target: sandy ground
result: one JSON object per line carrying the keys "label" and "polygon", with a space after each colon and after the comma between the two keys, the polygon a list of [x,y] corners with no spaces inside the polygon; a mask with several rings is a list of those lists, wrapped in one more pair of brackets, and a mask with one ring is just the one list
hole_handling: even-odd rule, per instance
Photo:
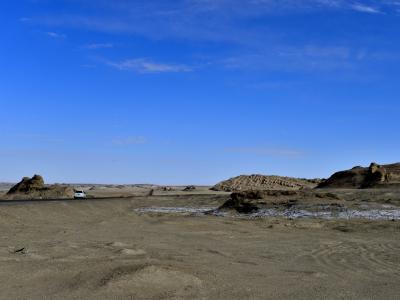
{"label": "sandy ground", "polygon": [[[196,186],[194,190],[184,191],[187,186],[170,186],[166,187],[157,185],[144,184],[130,185],[104,185],[96,184],[98,185],[86,184],[66,184],[76,190],[84,190],[88,198],[123,198],[135,196],[143,196],[148,195],[150,191],[155,195],[176,195],[199,194],[215,194],[216,192],[210,190],[210,186]],[[23,195],[15,195],[8,198],[6,194],[14,184],[0,183],[0,200],[9,200],[13,199],[17,200],[22,199],[26,200],[32,198],[31,196],[22,194]],[[220,193],[229,194],[224,192],[218,192]]]}
{"label": "sandy ground", "polygon": [[215,206],[223,203],[228,196],[222,195],[186,195],[145,197],[128,199],[49,202],[30,204],[4,204],[0,206],[0,271],[0,299],[290,299],[400,299],[400,222],[356,220],[348,221],[308,220],[293,220],[274,218],[251,220],[206,216],[143,214],[135,212],[136,208],[152,206]]}
{"label": "sandy ground", "polygon": [[[110,186],[106,186],[85,187],[82,188],[87,194],[90,197],[122,197],[139,196],[148,195],[149,192],[152,191],[153,195],[170,195],[168,196],[175,195],[202,194],[207,194],[211,195],[216,193],[215,191],[211,191],[209,186],[196,186],[194,190],[184,191],[186,186],[170,186],[166,187],[154,185],[130,185]],[[224,192],[216,192],[221,194],[231,194]],[[166,192],[163,188],[169,188]],[[80,188],[79,186],[75,186],[75,188]]]}

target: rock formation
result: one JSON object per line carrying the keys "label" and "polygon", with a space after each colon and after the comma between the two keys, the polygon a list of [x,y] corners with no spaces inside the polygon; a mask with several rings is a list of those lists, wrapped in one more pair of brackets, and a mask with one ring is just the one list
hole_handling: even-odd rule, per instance
{"label": "rock formation", "polygon": [[314,188],[319,181],[315,179],[311,180],[277,176],[253,175],[242,175],[221,182],[211,188],[211,190],[220,191],[233,192],[237,191],[260,190],[298,190],[306,188]]}
{"label": "rock formation", "polygon": [[233,192],[228,200],[216,210],[219,212],[228,211],[232,211],[245,214],[253,213],[263,209],[289,209],[295,207],[303,207],[310,206],[319,209],[328,206],[332,206],[336,207],[341,206],[343,202],[339,195],[329,192],[320,192],[314,189],[307,189],[303,190],[279,190],[251,191]]}
{"label": "rock formation", "polygon": [[39,175],[35,175],[31,178],[27,177],[25,177],[17,184],[11,188],[7,194],[22,193],[28,193],[30,192],[39,190],[44,188],[45,186],[43,177]]}
{"label": "rock formation", "polygon": [[25,177],[17,184],[10,189],[6,195],[7,199],[19,199],[23,200],[28,199],[59,199],[74,198],[74,192],[73,188],[65,185],[58,185],[58,184],[46,186],[43,177],[39,175],[35,175],[31,178]]}
{"label": "rock formation", "polygon": [[400,187],[400,163],[388,165],[380,165],[372,162],[368,168],[358,166],[348,170],[338,172],[334,174],[327,180],[319,184],[317,188],[365,188],[388,187]]}
{"label": "rock formation", "polygon": [[186,186],[183,190],[184,191],[191,191],[196,190],[196,187],[193,185],[188,185],[190,186]]}

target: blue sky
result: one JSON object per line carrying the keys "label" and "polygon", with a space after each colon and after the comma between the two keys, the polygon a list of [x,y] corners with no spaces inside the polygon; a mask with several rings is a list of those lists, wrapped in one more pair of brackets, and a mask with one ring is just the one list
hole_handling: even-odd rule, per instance
{"label": "blue sky", "polygon": [[400,133],[399,75],[400,65],[400,1],[288,0],[177,0],[173,1],[81,0],[17,0],[0,2],[1,27],[0,60],[0,181],[15,181],[35,173],[42,174],[50,182],[196,184],[211,184],[234,175],[255,173],[307,177],[325,177],[338,170],[375,161],[383,163],[399,161]]}

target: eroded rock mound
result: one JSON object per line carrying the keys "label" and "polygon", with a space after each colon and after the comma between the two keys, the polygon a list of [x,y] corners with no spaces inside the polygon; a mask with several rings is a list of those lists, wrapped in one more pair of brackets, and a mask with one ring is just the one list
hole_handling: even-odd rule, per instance
{"label": "eroded rock mound", "polygon": [[45,186],[43,177],[39,175],[35,175],[31,178],[25,176],[19,183],[14,186],[9,190],[8,195],[16,193],[28,193],[30,192],[39,190],[44,188]]}
{"label": "eroded rock mound", "polygon": [[248,191],[250,192],[232,193],[230,199],[225,202],[219,209],[221,210],[228,209],[233,209],[240,213],[250,213],[255,212],[259,210],[259,207],[257,201],[263,198],[263,194],[259,191]]}
{"label": "eroded rock mound", "polygon": [[260,190],[298,190],[306,188],[314,188],[319,181],[315,179],[311,180],[277,176],[253,175],[242,175],[221,182],[211,188],[211,190],[220,191],[233,192],[237,191]]}
{"label": "eroded rock mound", "polygon": [[163,186],[159,188],[160,190],[166,192],[175,190],[171,187],[167,186]]}
{"label": "eroded rock mound", "polygon": [[310,189],[305,190],[280,190],[250,191],[235,192],[231,194],[230,198],[220,207],[216,211],[232,211],[244,214],[248,214],[257,212],[263,209],[282,209],[299,208],[303,209],[306,207],[312,207],[315,209],[319,209],[323,207],[330,206],[337,207],[342,206],[343,200],[336,194],[332,193],[320,192]]}
{"label": "eroded rock mound", "polygon": [[190,186],[186,186],[183,190],[184,191],[192,191],[196,190],[196,187],[193,185],[188,185]]}
{"label": "eroded rock mound", "polygon": [[7,194],[7,199],[59,199],[74,198],[74,192],[73,188],[65,185],[60,185],[58,184],[46,186],[43,177],[39,175],[35,175],[31,178],[25,177],[17,184],[10,189]]}
{"label": "eroded rock mound", "polygon": [[348,170],[338,172],[334,174],[327,180],[319,184],[317,188],[364,188],[387,187],[400,187],[400,163],[388,165],[380,165],[372,162],[368,168],[358,166]]}

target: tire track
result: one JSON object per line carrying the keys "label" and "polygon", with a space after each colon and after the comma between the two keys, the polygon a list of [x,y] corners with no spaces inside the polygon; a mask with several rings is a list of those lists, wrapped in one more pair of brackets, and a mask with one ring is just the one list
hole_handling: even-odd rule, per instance
{"label": "tire track", "polygon": [[311,258],[315,263],[317,265],[325,271],[339,277],[346,273],[360,274],[366,271],[370,274],[376,276],[389,273],[400,277],[400,254],[399,247],[393,243],[389,242],[387,243],[371,244],[351,242],[339,242],[337,243],[328,243],[320,244],[318,248],[305,255],[307,258]]}

